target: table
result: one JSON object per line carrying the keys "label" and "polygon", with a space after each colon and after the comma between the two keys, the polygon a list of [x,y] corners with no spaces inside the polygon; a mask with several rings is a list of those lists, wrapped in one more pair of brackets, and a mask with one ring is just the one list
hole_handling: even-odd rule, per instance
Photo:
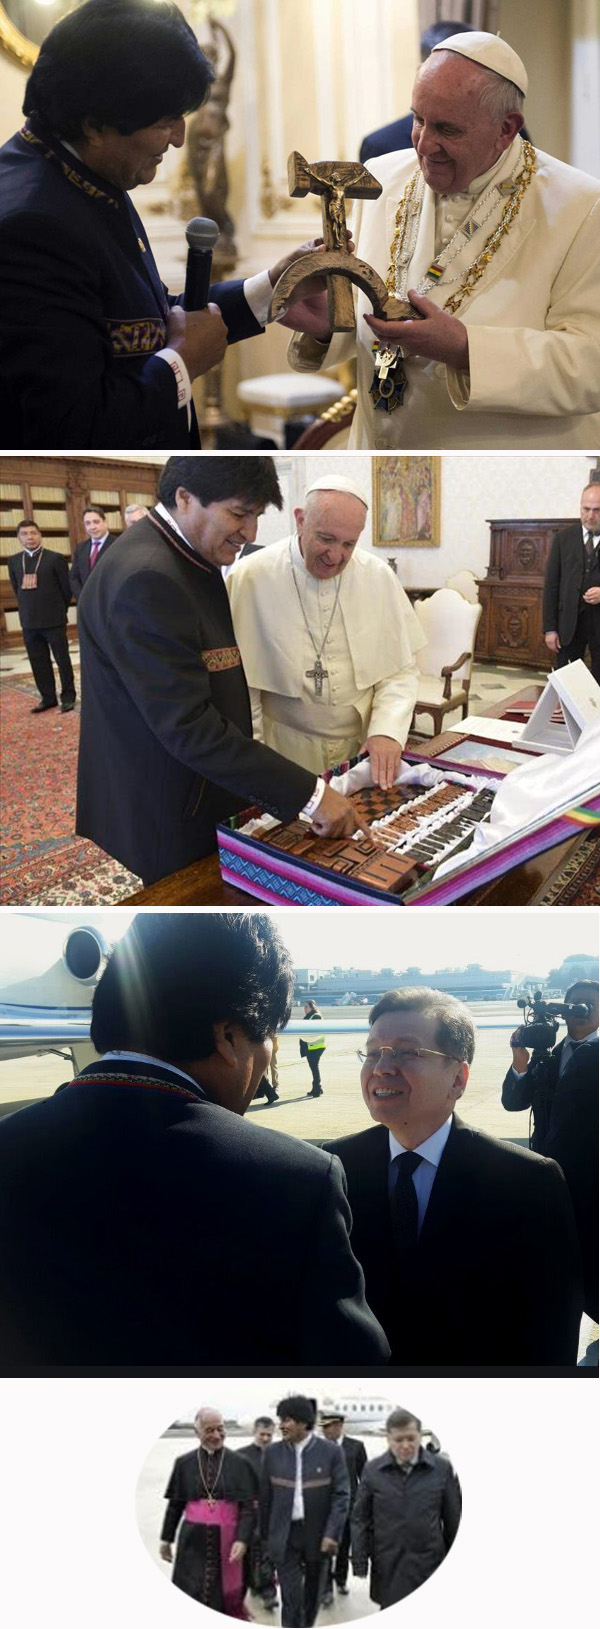
{"label": "table", "polygon": [[[251,906],[255,908],[264,908],[256,897],[224,882],[221,878],[218,855],[215,853],[164,879],[119,901],[121,907],[190,906],[220,908]],[[460,900],[459,904],[494,906],[536,905],[580,840],[580,834],[516,867],[504,876],[473,889]],[[528,684],[511,696],[486,708],[484,717],[500,717],[517,706],[535,704],[543,690],[542,684]]]}

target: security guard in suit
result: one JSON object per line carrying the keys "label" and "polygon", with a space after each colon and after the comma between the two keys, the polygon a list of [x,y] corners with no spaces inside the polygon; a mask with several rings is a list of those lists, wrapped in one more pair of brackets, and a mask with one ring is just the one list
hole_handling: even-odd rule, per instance
{"label": "security guard in suit", "polygon": [[593,482],[583,490],[580,508],[581,524],[565,528],[555,535],[546,567],[543,601],[543,620],[545,643],[560,667],[584,657],[588,648],[590,652],[592,676],[600,685],[600,482]]}

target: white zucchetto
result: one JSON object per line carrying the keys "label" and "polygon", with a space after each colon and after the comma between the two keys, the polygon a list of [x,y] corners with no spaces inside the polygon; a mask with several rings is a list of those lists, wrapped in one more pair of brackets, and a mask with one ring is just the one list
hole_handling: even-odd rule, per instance
{"label": "white zucchetto", "polygon": [[368,499],[357,483],[344,476],[331,475],[319,478],[306,489],[305,498],[311,493],[319,491],[332,491],[354,496],[368,509]]}
{"label": "white zucchetto", "polygon": [[434,47],[432,53],[443,50],[457,53],[476,62],[515,84],[526,96],[528,88],[528,77],[524,64],[516,52],[500,37],[491,33],[474,31],[467,33],[458,32]]}

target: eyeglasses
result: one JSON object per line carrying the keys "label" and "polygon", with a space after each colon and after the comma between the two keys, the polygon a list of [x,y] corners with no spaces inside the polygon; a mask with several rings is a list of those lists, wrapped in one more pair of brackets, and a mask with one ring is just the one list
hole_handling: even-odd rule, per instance
{"label": "eyeglasses", "polygon": [[441,1052],[423,1048],[396,1050],[390,1047],[384,1046],[372,1052],[357,1051],[356,1055],[362,1064],[372,1068],[379,1064],[386,1052],[389,1056],[389,1061],[399,1067],[418,1067],[423,1059],[427,1056],[434,1056],[457,1061],[463,1061],[453,1055],[445,1054]]}

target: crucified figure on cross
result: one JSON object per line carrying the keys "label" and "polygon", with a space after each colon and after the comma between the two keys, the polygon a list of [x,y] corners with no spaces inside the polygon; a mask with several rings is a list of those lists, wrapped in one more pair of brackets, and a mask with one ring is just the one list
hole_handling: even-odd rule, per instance
{"label": "crucified figure on cross", "polygon": [[288,159],[288,183],[291,197],[302,197],[312,193],[321,198],[324,249],[304,254],[286,270],[276,285],[271,302],[270,315],[272,321],[282,315],[299,283],[308,276],[324,276],[327,288],[329,321],[332,332],[354,331],[355,319],[352,283],[362,288],[371,301],[376,316],[400,318],[415,314],[406,302],[400,302],[389,294],[382,279],[367,263],[359,260],[347,250],[346,200],[355,198],[374,199],[381,195],[381,185],[363,164],[341,160],[320,162],[310,165],[296,150]]}

